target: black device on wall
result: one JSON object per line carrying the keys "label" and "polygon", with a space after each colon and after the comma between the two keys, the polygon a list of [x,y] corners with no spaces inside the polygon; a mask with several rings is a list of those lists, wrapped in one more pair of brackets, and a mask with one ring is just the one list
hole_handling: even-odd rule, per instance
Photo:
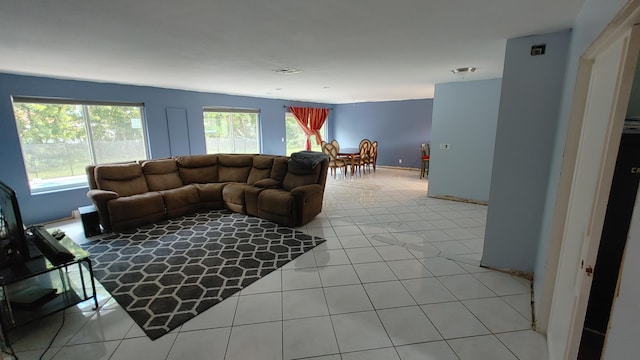
{"label": "black device on wall", "polygon": [[29,249],[15,191],[4,183],[0,182],[0,268],[11,266],[25,261],[29,259]]}

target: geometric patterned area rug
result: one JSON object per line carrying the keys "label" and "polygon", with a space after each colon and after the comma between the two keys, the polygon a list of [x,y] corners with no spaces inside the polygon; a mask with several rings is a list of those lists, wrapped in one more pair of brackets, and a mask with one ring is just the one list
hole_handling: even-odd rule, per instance
{"label": "geometric patterned area rug", "polygon": [[111,235],[81,245],[90,255],[94,271],[94,276],[145,332],[150,339],[156,339],[240,290],[325,241],[321,238],[314,236],[258,218],[222,210],[216,211],[197,213],[147,226],[130,231]]}

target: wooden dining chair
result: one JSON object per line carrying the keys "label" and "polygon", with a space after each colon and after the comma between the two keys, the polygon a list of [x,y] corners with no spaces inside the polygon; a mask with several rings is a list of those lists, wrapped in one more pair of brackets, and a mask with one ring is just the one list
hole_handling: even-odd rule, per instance
{"label": "wooden dining chair", "polygon": [[[359,144],[360,154],[357,158],[357,160],[361,160],[359,161],[360,165],[356,164],[357,169],[358,168],[359,170],[361,166],[366,168],[368,166],[369,162],[369,148],[370,150],[372,144],[370,140],[366,138],[365,138],[361,140]],[[363,157],[362,151],[363,147],[367,148],[366,149],[366,153]]]}
{"label": "wooden dining chair", "polygon": [[369,149],[369,154],[367,160],[369,169],[373,168],[374,173],[376,169],[377,156],[378,142],[379,141],[373,141],[370,146]]}
{"label": "wooden dining chair", "polygon": [[359,144],[359,148],[360,147],[365,143],[369,143],[367,144],[371,145],[371,141],[369,139],[365,138],[361,140]]}
{"label": "wooden dining chair", "polygon": [[336,139],[332,139],[331,142],[331,144],[335,147],[337,152],[341,151],[340,150],[340,146],[337,140]]}
{"label": "wooden dining chair", "polygon": [[330,173],[333,173],[335,179],[337,175],[337,169],[342,167],[343,171],[343,175],[347,176],[346,175],[347,167],[347,162],[342,159],[338,158],[338,150],[330,143],[326,143],[324,148],[329,156],[330,160],[329,161],[329,167]]}
{"label": "wooden dining chair", "polygon": [[430,144],[427,143],[425,146],[422,146],[421,153],[422,153],[421,158],[421,170],[420,177],[421,179],[427,175],[428,175],[430,156]]}
{"label": "wooden dining chair", "polygon": [[[348,156],[342,156],[338,155],[338,159],[343,161],[347,163],[347,167],[351,162],[351,158]],[[332,139],[331,143],[336,149],[337,153],[340,153],[340,146],[337,140],[336,139]]]}
{"label": "wooden dining chair", "polygon": [[359,173],[362,173],[367,164],[368,160],[370,146],[370,142],[368,141],[362,141],[360,142],[359,151],[360,149],[359,153],[360,154],[355,157],[354,162],[355,166]]}

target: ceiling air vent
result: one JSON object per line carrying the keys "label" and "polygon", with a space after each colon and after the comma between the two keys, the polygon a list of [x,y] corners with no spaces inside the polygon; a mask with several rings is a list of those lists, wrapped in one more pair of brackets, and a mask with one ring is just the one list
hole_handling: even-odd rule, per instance
{"label": "ceiling air vent", "polygon": [[275,72],[281,74],[289,75],[292,74],[298,74],[302,72],[303,71],[295,68],[280,68],[282,69],[278,69],[272,70]]}

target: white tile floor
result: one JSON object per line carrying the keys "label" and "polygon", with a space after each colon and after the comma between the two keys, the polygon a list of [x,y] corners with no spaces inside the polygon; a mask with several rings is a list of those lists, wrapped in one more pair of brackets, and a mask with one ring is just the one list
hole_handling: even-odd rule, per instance
{"label": "white tile floor", "polygon": [[[164,359],[253,360],[257,359],[374,360],[429,360],[546,359],[546,342],[543,336],[531,330],[530,285],[528,281],[479,267],[486,215],[485,206],[427,198],[427,179],[420,180],[418,171],[379,169],[376,173],[349,178],[329,177],[323,213],[300,230],[325,237],[328,241],[157,340],[151,342],[103,288],[99,289],[100,311],[92,311],[90,302],[66,311],[64,327],[43,359]],[[61,323],[63,314],[59,313],[12,332],[15,350],[21,360],[38,359]],[[84,240],[80,225],[76,222],[61,226],[73,239]]]}

